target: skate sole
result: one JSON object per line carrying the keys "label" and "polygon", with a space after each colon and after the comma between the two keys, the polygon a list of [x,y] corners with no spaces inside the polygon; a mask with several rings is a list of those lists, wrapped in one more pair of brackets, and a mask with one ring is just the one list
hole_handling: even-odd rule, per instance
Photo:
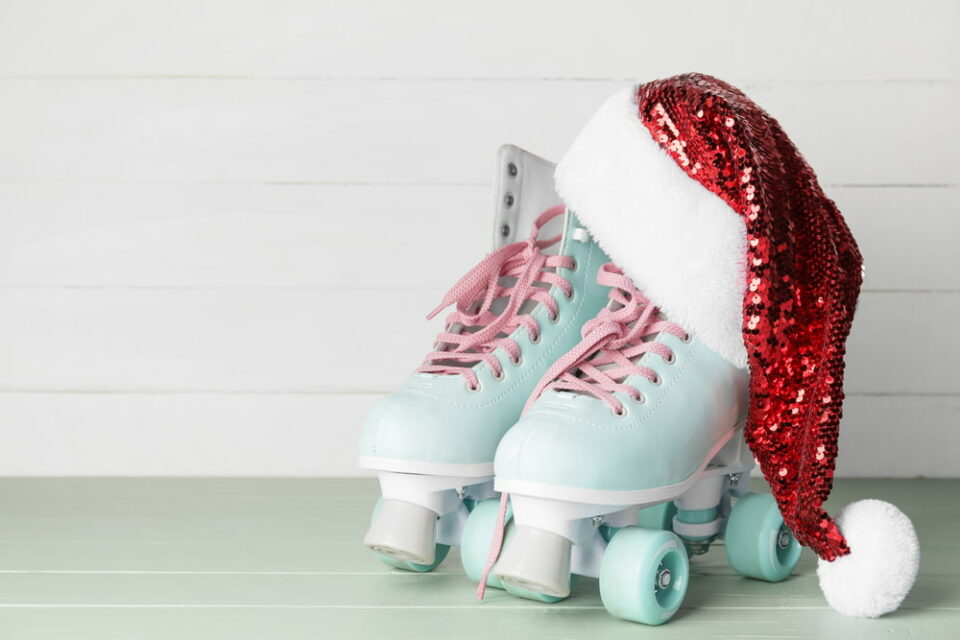
{"label": "skate sole", "polygon": [[380,471],[437,476],[453,476],[465,478],[479,478],[492,477],[494,473],[494,462],[471,464],[443,463],[365,456],[359,456],[358,461],[358,467]]}

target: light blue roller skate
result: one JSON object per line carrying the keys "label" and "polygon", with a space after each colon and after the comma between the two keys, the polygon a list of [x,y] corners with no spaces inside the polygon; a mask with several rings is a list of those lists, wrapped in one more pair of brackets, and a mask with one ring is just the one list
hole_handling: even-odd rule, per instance
{"label": "light blue roller skate", "polygon": [[[505,542],[486,584],[546,602],[569,596],[572,575],[598,576],[603,603],[614,616],[649,624],[662,624],[677,611],[685,595],[689,573],[688,554],[705,553],[711,542],[726,534],[727,555],[735,570],[747,576],[773,581],[785,579],[799,558],[800,547],[785,527],[772,497],[741,494],[739,480],[754,464],[742,434],[747,411],[748,374],[706,347],[698,338],[663,316],[618,268],[609,263],[599,273],[599,282],[610,287],[610,305],[583,328],[583,341],[552,368],[534,394],[528,411],[500,442],[495,461],[496,489],[510,495]],[[468,523],[462,551],[465,565],[485,561],[497,525],[494,500],[478,506]],[[662,518],[675,508],[671,521]],[[640,512],[658,504],[660,510]]]}
{"label": "light blue roller skate", "polygon": [[608,292],[595,281],[600,266],[608,260],[572,214],[565,212],[553,190],[553,165],[514,147],[503,147],[500,156],[499,207],[495,230],[496,249],[453,287],[434,313],[451,304],[455,309],[422,366],[371,412],[365,423],[359,444],[359,466],[378,471],[382,495],[364,542],[392,566],[414,571],[430,571],[442,561],[450,546],[459,544],[468,511],[476,501],[493,495],[494,454],[501,438],[516,421],[529,395],[550,365],[579,341],[581,327],[603,307]]}

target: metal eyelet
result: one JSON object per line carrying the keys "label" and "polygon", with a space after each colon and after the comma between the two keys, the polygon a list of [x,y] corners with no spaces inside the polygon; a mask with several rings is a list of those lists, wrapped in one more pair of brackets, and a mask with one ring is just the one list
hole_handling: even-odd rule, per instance
{"label": "metal eyelet", "polygon": [[574,272],[578,271],[579,267],[579,263],[576,259],[571,257],[572,262],[573,260],[573,265],[568,269],[573,272]]}
{"label": "metal eyelet", "polygon": [[690,343],[692,339],[692,337],[690,333],[685,333],[685,335],[681,338],[681,342],[685,344]]}
{"label": "metal eyelet", "polygon": [[662,377],[657,374],[651,382],[652,385],[659,386],[662,382]]}
{"label": "metal eyelet", "polygon": [[469,384],[465,385],[467,390],[472,393],[479,392],[481,388],[481,383],[477,382],[477,384],[475,385],[471,385]]}
{"label": "metal eyelet", "polygon": [[671,354],[667,357],[663,358],[665,363],[672,365],[676,362],[676,358],[675,354],[671,352]]}
{"label": "metal eyelet", "polygon": [[514,195],[511,193],[507,193],[504,197],[504,203],[506,207],[512,207],[515,201]]}
{"label": "metal eyelet", "polygon": [[539,344],[541,341],[541,334],[537,333],[535,337],[530,337],[530,343],[533,344]]}
{"label": "metal eyelet", "polygon": [[645,404],[646,400],[646,396],[643,393],[639,393],[637,397],[633,398],[634,402],[639,405]]}
{"label": "metal eyelet", "polygon": [[518,169],[516,164],[512,162],[508,164],[507,169],[508,175],[512,177],[516,176],[518,173]]}
{"label": "metal eyelet", "polygon": [[565,293],[564,292],[564,297],[568,302],[574,300],[576,294],[575,290],[571,288],[570,292],[569,294]]}
{"label": "metal eyelet", "polygon": [[622,407],[618,410],[614,408],[611,408],[611,412],[614,416],[622,418],[626,416],[627,412],[625,407],[621,406]]}
{"label": "metal eyelet", "polygon": [[501,370],[497,373],[492,374],[493,379],[499,381],[504,379],[505,375],[504,370],[500,369]]}
{"label": "metal eyelet", "polygon": [[514,366],[519,366],[522,364],[523,360],[522,354],[520,355],[519,355],[515,358],[511,357],[510,360],[511,364],[516,365]]}
{"label": "metal eyelet", "polygon": [[550,315],[548,313],[548,321],[552,324],[556,325],[559,321],[559,310],[556,314]]}

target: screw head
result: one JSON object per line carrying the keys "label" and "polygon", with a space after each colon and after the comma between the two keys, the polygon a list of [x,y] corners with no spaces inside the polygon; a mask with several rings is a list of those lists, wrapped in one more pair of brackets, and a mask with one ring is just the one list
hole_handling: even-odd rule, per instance
{"label": "screw head", "polygon": [[671,574],[668,569],[664,568],[658,573],[657,580],[657,586],[662,589],[665,589],[669,587],[671,582]]}
{"label": "screw head", "polygon": [[778,535],[777,540],[777,545],[779,549],[785,549],[789,546],[790,540],[790,533],[785,530],[781,530]]}

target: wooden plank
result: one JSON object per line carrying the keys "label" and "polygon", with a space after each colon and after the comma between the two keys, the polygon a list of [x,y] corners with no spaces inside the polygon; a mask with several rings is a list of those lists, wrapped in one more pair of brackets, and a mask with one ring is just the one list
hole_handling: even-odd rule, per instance
{"label": "wooden plank", "polygon": [[[0,177],[7,182],[292,182],[420,184],[483,183],[491,180],[491,157],[500,143],[510,141],[547,157],[559,158],[588,118],[621,82],[555,82],[517,81],[459,82],[358,80],[329,81],[209,80],[173,78],[156,80],[0,78],[0,136],[6,141],[0,157]],[[960,83],[816,83],[768,81],[743,87],[781,122],[826,184],[960,184],[948,145],[929,145],[929,139],[960,139],[960,123],[951,115],[960,97]]]}
{"label": "wooden plank", "polygon": [[840,208],[860,247],[865,267],[864,288],[872,290],[960,290],[960,269],[956,269],[955,248],[948,246],[949,238],[960,236],[960,188],[851,188],[833,187],[826,190]]}
{"label": "wooden plank", "polygon": [[[0,574],[99,574],[116,576],[120,579],[127,574],[198,574],[229,575],[245,574],[302,575],[394,575],[396,571],[382,562],[356,538],[341,543],[311,538],[299,540],[284,539],[280,545],[269,539],[201,541],[166,540],[162,541],[79,540],[40,541],[22,540],[0,541]],[[954,546],[928,543],[925,535],[921,565],[923,575],[954,576],[960,575],[960,559]],[[715,551],[694,560],[696,575],[729,575],[730,570],[719,543]],[[432,575],[464,575],[458,549],[453,548],[441,566]],[[816,560],[812,552],[804,552],[798,572],[808,574],[815,570]],[[367,512],[373,503],[372,499],[366,504]]]}
{"label": "wooden plank", "polygon": [[[0,289],[0,359],[7,365],[0,369],[0,390],[344,392],[383,392],[393,388],[418,365],[440,327],[439,318],[427,323],[422,316],[440,299],[443,289],[338,290],[334,289],[196,289]],[[960,312],[960,293],[867,293],[862,296],[848,351],[847,391],[853,393],[960,394],[960,376],[953,364],[960,358],[960,342],[947,339]]]}
{"label": "wooden plank", "polygon": [[868,79],[956,78],[960,74],[953,50],[960,20],[956,4],[945,0],[922,0],[911,4],[911,19],[905,19],[903,9],[862,0],[779,5],[753,0],[726,5],[700,0],[691,2],[678,21],[645,5],[602,0],[585,7],[540,1],[518,4],[503,0],[453,8],[436,0],[414,0],[400,4],[381,0],[352,3],[345,0],[317,3],[306,0],[195,0],[131,5],[120,0],[96,0],[80,5],[49,0],[4,1],[0,31],[0,74],[213,75],[523,78],[646,78],[697,69],[733,78]]}
{"label": "wooden plank", "polygon": [[[161,287],[448,287],[489,249],[492,189],[487,186],[422,186],[59,184],[0,184],[0,216],[5,230],[0,236],[0,285],[30,286]],[[860,244],[867,265],[865,287],[874,290],[960,290],[960,270],[955,269],[953,239],[960,234],[960,201],[957,188],[838,187],[827,189],[843,211]]]}
{"label": "wooden plank", "polygon": [[8,389],[166,390],[285,391],[299,392],[384,390],[395,386],[420,363],[440,327],[440,318],[428,323],[422,318],[440,299],[443,290],[286,290],[236,289],[194,290],[0,289],[0,358],[8,364],[0,370],[0,387]]}
{"label": "wooden plank", "polygon": [[[0,574],[0,587],[5,592],[4,604],[58,605],[267,606],[308,606],[331,609],[360,607],[369,608],[395,608],[419,606],[426,608],[465,608],[478,606],[473,585],[464,575],[444,574],[425,575],[408,572],[397,572],[388,576],[371,575],[171,574],[126,574],[122,577],[100,574]],[[829,609],[819,590],[815,573],[793,576],[789,581],[775,584],[743,579],[728,568],[728,575],[718,576],[692,574],[683,607],[688,610],[778,607],[785,609]],[[924,576],[905,609],[922,609],[939,603],[938,592],[948,594],[955,610],[960,612],[959,594],[955,576]],[[596,579],[583,579],[569,599],[551,606],[550,610],[593,608],[603,611]],[[488,603],[490,607],[517,609],[542,608],[543,604],[515,597],[503,591],[490,591]]]}
{"label": "wooden plank", "polygon": [[311,476],[354,476],[365,472],[356,467],[356,443],[364,417],[380,396],[369,394],[327,395],[213,394],[0,394],[0,411],[6,416],[4,429],[0,430],[0,450],[4,452],[3,475],[56,475]]}
{"label": "wooden plank", "polygon": [[[355,467],[355,446],[364,417],[380,396],[376,394],[162,394],[4,393],[0,395],[0,415],[4,416],[4,429],[0,429],[0,451],[4,452],[0,475],[52,476],[143,475],[227,476],[356,476],[370,473]],[[957,461],[960,457],[960,396],[856,396],[847,397],[841,435],[837,475],[848,477],[953,477],[960,473]],[[283,495],[296,494],[305,500],[319,497],[309,483],[283,489]],[[90,492],[77,485],[71,495],[78,500],[86,499]],[[247,498],[273,499],[257,487]],[[29,496],[44,499],[33,484]]]}
{"label": "wooden plank", "polygon": [[[109,640],[189,638],[201,628],[204,640],[239,640],[281,637],[287,640],[315,640],[319,638],[395,638],[399,640],[447,640],[453,635],[462,640],[486,640],[491,637],[566,638],[600,637],[612,640],[633,640],[649,629],[612,618],[602,609],[557,608],[553,605],[534,605],[513,609],[474,602],[461,608],[445,609],[416,607],[391,609],[367,608],[351,609],[271,608],[267,607],[191,608],[108,607],[86,608],[50,607],[31,609],[4,609],[0,626],[10,637],[34,640]],[[921,637],[936,640],[953,640],[957,612],[948,608],[908,611],[876,621],[844,617],[830,609],[795,610],[757,605],[738,609],[683,610],[669,622],[670,639],[697,640],[708,638],[872,638],[879,628],[889,638]]]}
{"label": "wooden plank", "polygon": [[446,289],[490,250],[493,190],[487,186],[355,186],[191,185],[74,185],[0,184],[0,217],[6,230],[0,237],[0,285],[52,285],[145,287],[400,287],[425,286]]}

